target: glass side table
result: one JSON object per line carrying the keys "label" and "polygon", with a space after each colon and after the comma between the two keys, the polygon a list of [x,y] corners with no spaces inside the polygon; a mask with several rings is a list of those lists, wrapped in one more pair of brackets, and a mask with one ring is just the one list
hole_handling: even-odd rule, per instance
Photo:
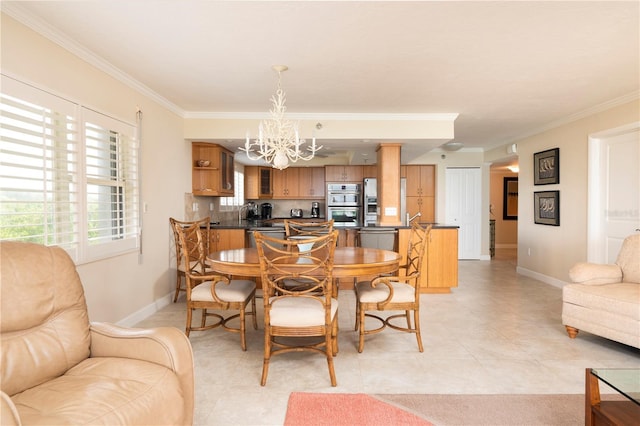
{"label": "glass side table", "polygon": [[[601,368],[595,369],[587,368],[585,383],[585,425],[589,426],[600,425],[640,425],[640,369],[613,369]],[[604,383],[623,396],[614,400],[600,400],[600,382]]]}

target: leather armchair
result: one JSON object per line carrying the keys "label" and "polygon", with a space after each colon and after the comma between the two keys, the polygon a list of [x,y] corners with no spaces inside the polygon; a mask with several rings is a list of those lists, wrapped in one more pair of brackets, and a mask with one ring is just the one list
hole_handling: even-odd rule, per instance
{"label": "leather armchair", "polygon": [[194,404],[193,356],[190,343],[184,334],[176,328],[132,329],[105,323],[90,323],[82,285],[73,262],[62,248],[6,241],[0,243],[1,263],[1,346],[0,369],[1,388],[0,413],[2,424],[155,424],[192,424]]}

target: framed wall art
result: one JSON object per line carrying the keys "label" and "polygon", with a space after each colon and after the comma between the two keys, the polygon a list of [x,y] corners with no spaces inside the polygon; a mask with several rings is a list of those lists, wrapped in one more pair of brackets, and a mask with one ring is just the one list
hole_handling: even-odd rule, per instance
{"label": "framed wall art", "polygon": [[559,148],[552,149],[540,152],[534,154],[534,185],[559,184]]}
{"label": "framed wall art", "polygon": [[503,220],[517,220],[518,216],[518,177],[504,177],[503,196]]}
{"label": "framed wall art", "polygon": [[534,223],[539,224],[556,226],[560,226],[560,206],[559,191],[543,191],[539,192],[534,192]]}

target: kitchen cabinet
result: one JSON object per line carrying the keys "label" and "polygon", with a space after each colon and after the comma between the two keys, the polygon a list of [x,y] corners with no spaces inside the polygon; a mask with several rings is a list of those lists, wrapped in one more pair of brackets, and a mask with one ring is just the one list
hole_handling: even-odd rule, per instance
{"label": "kitchen cabinet", "polygon": [[245,248],[245,229],[210,229],[209,234],[209,252],[212,252],[230,249]]}
{"label": "kitchen cabinet", "polygon": [[358,183],[362,183],[363,179],[363,170],[362,166],[349,166],[335,165],[333,166],[325,166],[325,178],[326,182],[341,182]]}
{"label": "kitchen cabinet", "polygon": [[325,171],[323,167],[301,167],[299,170],[299,197],[306,199],[324,199],[326,190],[325,177]]}
{"label": "kitchen cabinet", "polygon": [[[422,260],[420,281],[421,293],[449,293],[451,288],[458,286],[458,228],[453,227],[451,228],[432,228],[427,239],[427,246],[425,250],[425,256]],[[409,237],[410,229],[400,229],[398,236],[398,245],[401,249],[400,253],[403,255],[403,263],[406,258],[406,249]]]}
{"label": "kitchen cabinet", "polygon": [[245,199],[268,199],[273,198],[273,192],[272,169],[271,167],[251,166],[245,166],[244,176],[245,174]]}
{"label": "kitchen cabinet", "polygon": [[435,165],[408,165],[401,168],[401,173],[406,176],[406,211],[412,216],[419,212],[421,213],[421,222],[435,222]]}
{"label": "kitchen cabinet", "polygon": [[273,178],[273,188],[274,198],[298,198],[299,178],[299,168],[290,167],[282,170],[273,170],[272,174]]}
{"label": "kitchen cabinet", "polygon": [[[219,145],[201,142],[194,142],[192,145],[192,191],[194,195],[201,196],[234,196],[234,156],[232,152]],[[200,165],[202,162],[209,162],[205,165]]]}
{"label": "kitchen cabinet", "polygon": [[377,178],[377,165],[364,165],[363,167],[362,165],[363,174],[363,178]]}
{"label": "kitchen cabinet", "polygon": [[273,198],[278,199],[324,199],[325,195],[325,190],[324,167],[290,167],[283,170],[273,170]]}

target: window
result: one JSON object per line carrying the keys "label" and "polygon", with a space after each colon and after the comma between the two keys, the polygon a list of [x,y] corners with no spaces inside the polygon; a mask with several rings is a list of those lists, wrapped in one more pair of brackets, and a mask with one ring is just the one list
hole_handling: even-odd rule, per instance
{"label": "window", "polygon": [[228,210],[244,205],[244,169],[236,166],[234,170],[234,197],[222,197],[220,200],[220,207],[228,206]]}
{"label": "window", "polygon": [[0,98],[0,239],[6,239],[61,246],[67,250],[76,262],[93,260],[135,249],[138,245],[139,222],[138,149],[134,126],[85,108],[79,105],[3,76]]}

